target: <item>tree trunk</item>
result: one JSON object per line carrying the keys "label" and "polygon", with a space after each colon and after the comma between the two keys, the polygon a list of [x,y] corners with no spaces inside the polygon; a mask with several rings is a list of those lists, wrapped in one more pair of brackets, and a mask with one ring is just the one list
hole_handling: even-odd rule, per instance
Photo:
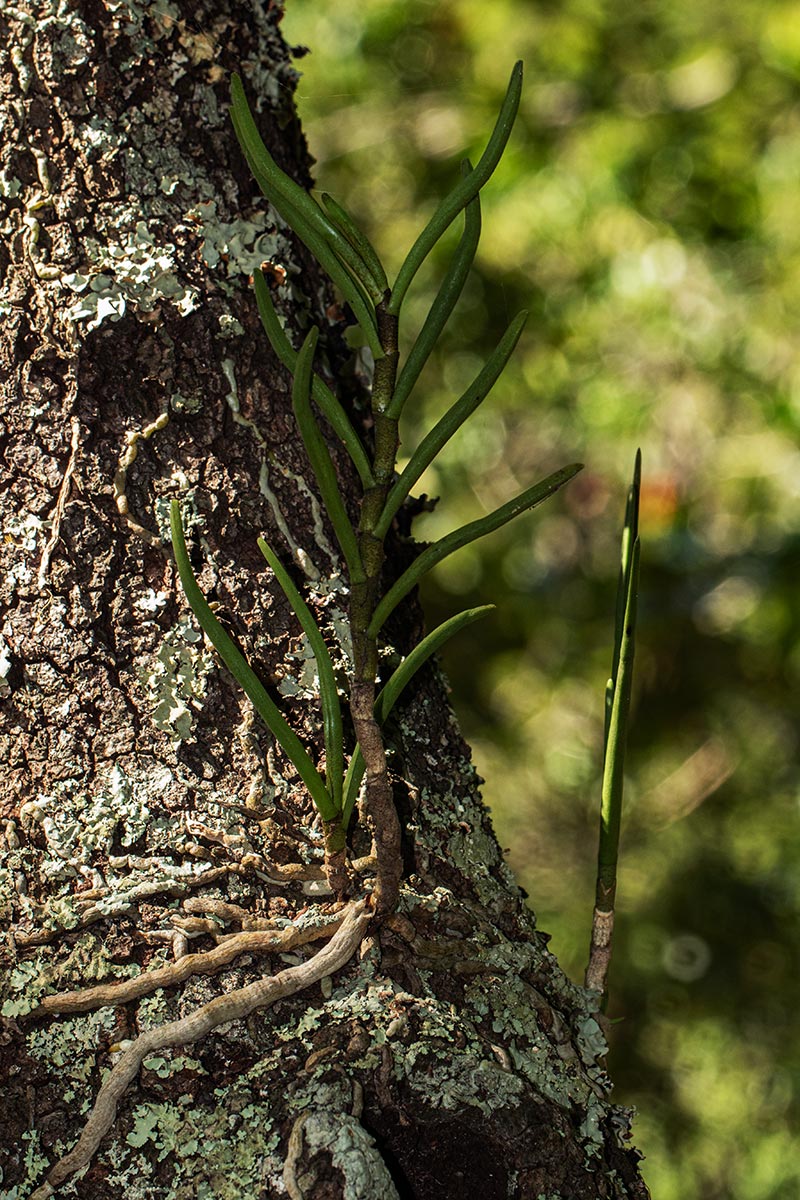
{"label": "tree trunk", "polygon": [[[263,533],[303,585],[328,638],[343,684],[348,670],[345,579],[292,416],[289,381],[263,337],[248,278],[265,261],[295,344],[311,318],[324,327],[324,366],[357,421],[362,388],[343,339],[345,317],[308,255],[254,188],[227,119],[228,72],[241,68],[251,95],[262,97],[261,131],[279,163],[308,187],[309,159],[293,108],[294,77],[274,3],[107,0],[23,0],[0,13],[2,55],[2,437],[4,481],[0,637],[4,838],[0,893],[9,930],[2,1030],[2,1197],[52,1195],[47,1173],[75,1146],[110,1069],[133,1039],[266,977],[306,979],[305,987],[190,1041],[149,1055],[121,1093],[110,1128],[74,1174],[55,1180],[56,1195],[86,1200],[269,1197],[360,1198],[645,1197],[624,1109],[611,1106],[595,1000],[561,974],[504,864],[440,675],[429,668],[407,692],[391,733],[390,769],[403,829],[404,875],[399,908],[380,928],[355,925],[359,952],[316,979],[306,965],[341,918],[321,874],[321,826],[298,777],[202,637],[178,587],[167,530],[169,500],[181,497],[192,557],[203,586],[296,730],[322,754],[318,702],[307,644],[255,545]],[[87,1011],[47,1011],[46,997],[127,980],[131,989]],[[398,652],[419,639],[419,611],[409,602],[389,629]],[[345,491],[355,502],[357,478],[333,434],[328,441]],[[135,997],[136,980],[160,967],[160,987]],[[351,855],[369,855],[370,837],[356,824]],[[394,572],[411,551],[398,537],[387,569]],[[188,959],[212,951],[230,961]]]}

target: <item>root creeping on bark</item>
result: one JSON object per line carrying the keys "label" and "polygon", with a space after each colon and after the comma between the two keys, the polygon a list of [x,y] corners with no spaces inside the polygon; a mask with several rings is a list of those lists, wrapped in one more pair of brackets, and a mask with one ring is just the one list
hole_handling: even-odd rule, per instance
{"label": "root creeping on bark", "polygon": [[155,1052],[196,1042],[224,1023],[245,1018],[255,1011],[302,990],[343,967],[356,951],[373,915],[363,900],[349,906],[341,916],[341,924],[328,943],[308,961],[214,999],[183,1018],[149,1030],[139,1036],[115,1064],[99,1091],[94,1107],[74,1148],[52,1167],[45,1182],[34,1191],[29,1200],[45,1200],[54,1194],[57,1187],[90,1163],[102,1140],[114,1123],[119,1102],[146,1058]]}

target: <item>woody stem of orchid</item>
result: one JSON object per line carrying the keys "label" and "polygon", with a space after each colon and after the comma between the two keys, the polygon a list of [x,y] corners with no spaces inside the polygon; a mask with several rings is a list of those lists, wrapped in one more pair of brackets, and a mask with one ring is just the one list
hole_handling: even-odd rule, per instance
{"label": "woody stem of orchid", "polygon": [[378,332],[384,355],[376,361],[372,392],[372,410],[374,429],[373,485],[366,489],[362,500],[358,532],[359,548],[365,578],[352,584],[350,613],[354,661],[350,706],[355,735],[365,763],[365,810],[374,841],[376,864],[375,907],[378,918],[388,915],[396,907],[402,870],[400,825],[388,773],[383,736],[374,712],[378,663],[377,634],[370,634],[369,628],[379,597],[384,554],[384,540],[375,532],[394,476],[399,439],[397,418],[388,415],[397,376],[398,356],[398,317],[388,312],[388,292],[386,299],[377,306]]}

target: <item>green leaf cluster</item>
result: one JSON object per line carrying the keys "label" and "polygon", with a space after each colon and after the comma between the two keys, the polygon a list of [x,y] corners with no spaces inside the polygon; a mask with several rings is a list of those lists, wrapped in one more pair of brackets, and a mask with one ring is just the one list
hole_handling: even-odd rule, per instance
{"label": "green leaf cluster", "polygon": [[[340,401],[313,368],[319,330],[312,326],[297,351],[281,326],[264,273],[255,272],[254,289],[262,323],[273,350],[293,375],[292,400],[294,414],[320,495],[340,547],[354,599],[350,617],[354,644],[366,646],[363,669],[368,674],[385,620],[435,564],[550,497],[580,470],[580,463],[560,469],[485,516],[451,532],[425,549],[383,595],[379,594],[384,544],[396,515],[424,471],[486,397],[508,361],[521,334],[527,313],[516,316],[472,383],[424,437],[399,476],[396,469],[397,421],[461,294],[477,249],[481,228],[479,193],[497,166],[510,135],[521,97],[522,65],[517,63],[487,145],[474,167],[464,159],[458,181],[446,195],[409,250],[392,285],[371,242],[344,208],[326,193],[320,205],[279,168],[262,139],[238,74],[231,79],[231,119],[246,160],[265,196],[318,260],[351,308],[377,363],[372,403],[377,428],[373,447],[366,446]],[[330,653],[314,616],[274,550],[261,538],[258,544],[309,641],[318,669],[326,764],[324,777],[206,601],[193,573],[185,543],[178,500],[171,507],[171,531],[177,567],[185,594],[203,629],[283,750],[290,757],[324,820],[348,826],[365,768],[357,745],[346,769],[341,701]],[[459,214],[465,221],[462,236],[428,313],[399,373],[396,361],[397,327],[407,292],[424,261]],[[375,719],[382,726],[409,681],[447,639],[493,607],[484,605],[461,613],[443,622],[408,654],[379,693],[374,704]],[[365,490],[357,524],[352,522],[317,414],[324,416],[350,456]]]}

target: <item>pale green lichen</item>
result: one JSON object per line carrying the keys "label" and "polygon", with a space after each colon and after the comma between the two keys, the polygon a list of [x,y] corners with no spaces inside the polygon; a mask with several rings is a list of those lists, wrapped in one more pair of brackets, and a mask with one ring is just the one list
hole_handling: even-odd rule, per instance
{"label": "pale green lichen", "polygon": [[[174,242],[166,242],[158,216],[146,222],[135,207],[127,206],[117,210],[114,227],[107,221],[105,243],[96,238],[86,238],[83,244],[88,270],[61,275],[61,283],[80,296],[66,311],[73,321],[85,324],[86,331],[98,328],[105,320],[119,321],[129,309],[145,314],[153,312],[160,303],[168,302],[184,317],[196,309],[202,300],[199,287],[189,282]],[[217,200],[209,199],[186,211],[184,221],[174,232],[192,240],[201,237],[200,256],[206,266],[215,269],[217,284],[224,291],[231,291],[228,279],[250,275],[265,259],[278,258],[283,262],[289,261],[289,245],[275,233],[275,219],[268,211],[251,221],[240,219],[225,223],[217,218]],[[197,192],[195,175],[174,165],[161,176],[160,191],[168,196],[181,183]],[[153,142],[140,169],[152,177],[152,155],[162,152],[157,129],[148,127]],[[129,148],[129,174],[141,161],[142,147]],[[243,331],[231,316],[221,332],[226,336]]]}
{"label": "pale green lichen", "polygon": [[219,316],[219,326],[220,336],[228,338],[242,336],[244,333],[244,329],[240,322],[231,315],[232,314],[224,313]]}
{"label": "pale green lichen", "polygon": [[[20,826],[26,842],[10,853],[6,870],[0,873],[1,902],[5,911],[16,912],[40,930],[70,929],[129,911],[133,905],[164,892],[185,893],[210,865],[201,859],[174,859],[182,843],[173,819],[163,808],[164,797],[179,785],[170,768],[151,759],[136,760],[136,771],[129,776],[119,762],[100,770],[89,783],[76,778],[56,781],[49,790],[20,806]],[[197,796],[196,809],[199,818],[212,810],[221,827],[235,819],[215,801],[215,791]],[[35,904],[16,880],[46,879],[48,899],[46,905]],[[118,853],[144,838],[148,849],[144,854]],[[44,834],[44,849],[27,836],[34,826]],[[91,895],[87,896],[79,886],[83,878],[91,884]],[[75,976],[84,979],[91,972],[88,966]]]}
{"label": "pale green lichen", "polygon": [[114,18],[113,25],[123,31],[130,44],[132,51],[131,57],[120,64],[120,70],[124,72],[141,63],[154,47],[154,38],[145,32],[145,19],[149,17],[156,38],[162,37],[174,28],[179,19],[179,12],[172,0],[104,0],[105,6]]}
{"label": "pale green lichen", "polygon": [[[37,1130],[33,1129],[22,1133],[21,1137],[25,1145],[24,1166],[26,1170],[28,1180],[36,1179],[48,1165],[48,1160],[40,1148],[40,1136]],[[16,1187],[12,1191],[17,1192]]]}
{"label": "pale green lichen", "polygon": [[131,222],[132,227],[104,245],[94,238],[86,238],[83,245],[90,264],[90,274],[73,273],[62,276],[63,283],[81,297],[67,309],[67,316],[75,322],[85,321],[87,330],[97,329],[107,318],[115,321],[124,316],[129,306],[142,313],[151,313],[161,301],[169,301],[184,316],[199,306],[200,294],[198,289],[181,280],[177,266],[175,249],[158,238],[145,220],[136,219],[137,210],[129,208],[119,215],[119,225]]}
{"label": "pale green lichen", "polygon": [[15,176],[10,175],[6,170],[0,171],[0,197],[12,199],[17,197],[20,193],[22,189],[21,181]]}
{"label": "pale green lichen", "polygon": [[342,1173],[342,1200],[400,1200],[384,1160],[376,1149],[374,1140],[354,1118],[348,1114],[319,1106],[309,1114],[303,1126],[303,1139],[310,1150],[330,1156],[332,1165]]}
{"label": "pale green lichen", "polygon": [[200,410],[203,403],[203,399],[201,395],[185,396],[179,392],[171,393],[170,400],[170,408],[177,413],[193,414]]}
{"label": "pale green lichen", "polygon": [[187,211],[186,219],[199,224],[201,239],[200,254],[206,265],[214,269],[223,264],[228,278],[244,275],[249,277],[264,262],[276,259],[282,263],[289,259],[290,246],[286,238],[275,231],[280,220],[265,200],[266,211],[249,220],[238,218],[230,222],[221,221],[218,216],[216,199],[208,199]]}
{"label": "pale green lichen", "polygon": [[202,632],[196,627],[190,614],[182,614],[171,628],[166,632],[156,653],[139,672],[139,677],[149,694],[153,721],[157,728],[168,734],[175,746],[190,738],[196,714],[201,711],[206,693],[208,677],[215,668],[214,655],[206,648]]}
{"label": "pale green lichen", "polygon": [[301,634],[297,640],[296,647],[285,656],[287,661],[296,664],[295,669],[283,677],[278,686],[278,690],[281,695],[288,698],[317,699],[320,693],[319,677],[315,657],[309,641],[305,634]]}
{"label": "pale green lichen", "polygon": [[78,790],[76,781],[66,781],[56,785],[49,793],[40,792],[36,799],[25,803],[20,810],[21,820],[39,825],[47,840],[48,856],[43,865],[44,876],[53,879],[77,877],[79,864],[91,864],[99,854],[108,854],[116,837],[123,846],[134,844],[147,830],[151,814],[143,798],[143,790],[139,782],[135,788],[119,764],[114,764],[105,770],[107,775],[93,795],[84,794],[80,803],[65,804],[66,796]]}
{"label": "pale green lichen", "polygon": [[104,1031],[113,1030],[116,1018],[113,1009],[105,1008],[73,1018],[63,1018],[56,1022],[28,1032],[26,1039],[27,1050],[32,1058],[51,1064],[56,1070],[62,1084],[67,1083],[62,1095],[66,1103],[78,1102],[77,1111],[86,1111],[92,1103],[92,1088],[90,1081],[96,1067],[99,1047]]}
{"label": "pale green lichen", "polygon": [[201,1074],[207,1074],[199,1060],[186,1055],[175,1055],[169,1059],[159,1056],[152,1056],[144,1060],[143,1065],[144,1069],[155,1074],[162,1079],[166,1079],[177,1073],[188,1070]]}
{"label": "pale green lichen", "polygon": [[[472,1053],[460,1053],[452,1049],[438,1061],[428,1061],[429,1048],[424,1051],[424,1070],[410,1070],[412,1064],[407,1061],[405,1067],[409,1083],[418,1094],[438,1110],[462,1111],[466,1108],[476,1108],[487,1117],[501,1109],[520,1107],[525,1091],[524,1085],[518,1077],[487,1059],[478,1057],[474,1048]],[[423,1086],[414,1086],[418,1079]]]}
{"label": "pale green lichen", "polygon": [[[168,1196],[171,1200],[240,1200],[241,1195],[259,1195],[263,1181],[264,1159],[273,1154],[279,1143],[279,1135],[273,1131],[269,1105],[258,1101],[242,1081],[238,1080],[227,1088],[214,1090],[216,1105],[211,1110],[193,1106],[189,1096],[173,1101],[140,1104],[134,1109],[132,1127],[125,1137],[116,1141],[106,1157],[112,1168],[109,1178],[111,1186],[129,1180],[128,1200]],[[141,1147],[150,1147],[157,1162],[169,1161],[174,1170],[168,1192],[160,1180],[156,1191],[151,1155],[141,1155]],[[137,1176],[133,1178],[130,1170],[131,1162],[137,1165]]]}
{"label": "pale green lichen", "polygon": [[78,140],[82,142],[89,155],[93,153],[101,154],[110,151],[118,145],[119,139],[119,134],[114,125],[109,119],[95,113],[84,123],[78,127],[77,136]]}
{"label": "pale green lichen", "polygon": [[594,1096],[587,1097],[585,1116],[579,1127],[579,1133],[589,1159],[596,1158],[601,1154],[605,1141],[600,1125],[606,1114],[606,1110],[603,1104]]}
{"label": "pale green lichen", "polygon": [[32,1010],[45,994],[71,987],[76,978],[87,984],[118,978],[128,978],[139,974],[141,969],[136,962],[119,963],[112,959],[105,941],[89,931],[78,933],[73,944],[47,945],[32,950],[32,956],[18,962],[2,980],[2,994],[6,996],[0,1012],[3,1016],[18,1017]]}
{"label": "pale green lichen", "polygon": [[154,613],[164,606],[168,603],[168,597],[166,593],[161,591],[156,592],[150,587],[139,599],[134,602],[135,607],[146,613]]}
{"label": "pale green lichen", "polygon": [[47,529],[49,523],[31,513],[19,513],[11,512],[3,527],[3,531],[7,541],[11,541],[20,549],[28,553],[35,552],[42,531]]}

